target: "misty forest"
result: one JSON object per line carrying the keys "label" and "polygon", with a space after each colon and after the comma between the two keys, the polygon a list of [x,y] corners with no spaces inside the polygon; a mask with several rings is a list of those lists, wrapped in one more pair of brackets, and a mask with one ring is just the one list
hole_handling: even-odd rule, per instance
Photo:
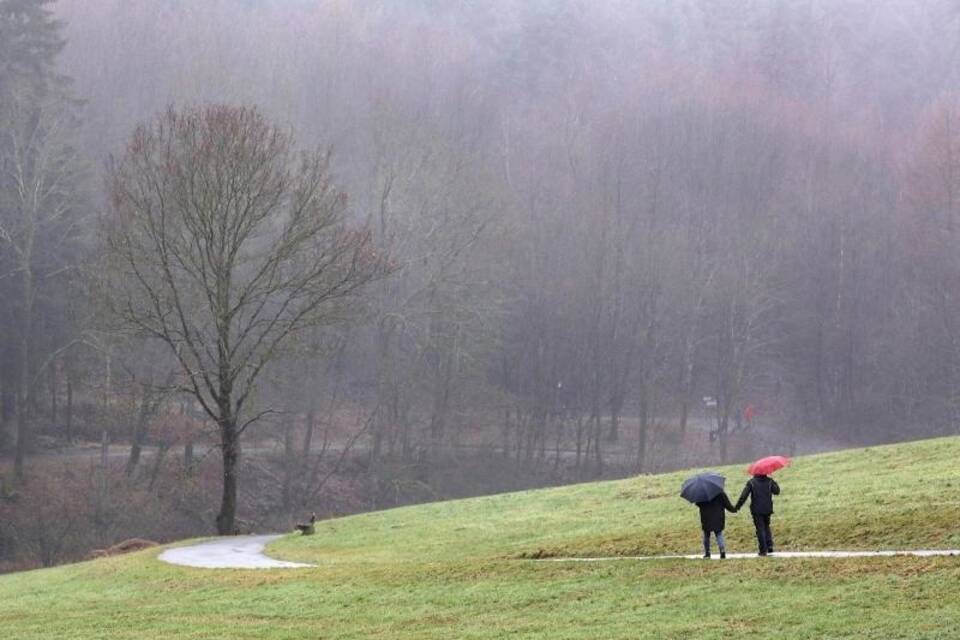
{"label": "misty forest", "polygon": [[0,0],[0,571],[73,561],[132,537],[165,542],[191,536],[289,530],[295,522],[422,502],[744,461],[773,449],[790,455],[960,433],[960,2],[956,0],[489,0]]}

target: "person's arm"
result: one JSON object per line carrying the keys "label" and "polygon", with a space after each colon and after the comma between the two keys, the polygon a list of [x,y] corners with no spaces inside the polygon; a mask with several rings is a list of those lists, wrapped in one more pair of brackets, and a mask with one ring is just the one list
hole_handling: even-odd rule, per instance
{"label": "person's arm", "polygon": [[779,495],[780,493],[780,488],[778,484],[771,477],[771,490],[773,495]]}
{"label": "person's arm", "polygon": [[721,493],[722,499],[722,503],[724,508],[728,511],[732,512],[736,512],[737,510],[732,504],[729,499],[729,498],[725,492]]}
{"label": "person's arm", "polygon": [[751,492],[751,484],[748,480],[739,498],[737,503],[734,508],[736,512],[743,504],[744,504]]}

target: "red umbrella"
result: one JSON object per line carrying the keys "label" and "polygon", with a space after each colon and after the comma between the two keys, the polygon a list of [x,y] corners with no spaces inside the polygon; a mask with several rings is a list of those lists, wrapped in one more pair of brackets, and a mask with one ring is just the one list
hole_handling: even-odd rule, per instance
{"label": "red umbrella", "polygon": [[788,465],[790,461],[789,457],[779,456],[769,456],[760,459],[751,464],[747,470],[750,475],[768,475],[773,472]]}

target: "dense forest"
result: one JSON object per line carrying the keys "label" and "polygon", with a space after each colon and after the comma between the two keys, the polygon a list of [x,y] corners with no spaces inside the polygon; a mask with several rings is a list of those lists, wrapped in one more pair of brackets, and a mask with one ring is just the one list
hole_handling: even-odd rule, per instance
{"label": "dense forest", "polygon": [[0,456],[0,566],[49,565],[134,536],[159,538],[288,526],[305,513],[332,514],[483,492],[739,460],[771,449],[786,453],[960,432],[960,12],[958,0],[650,0],[644,1],[218,0],[0,0]]}

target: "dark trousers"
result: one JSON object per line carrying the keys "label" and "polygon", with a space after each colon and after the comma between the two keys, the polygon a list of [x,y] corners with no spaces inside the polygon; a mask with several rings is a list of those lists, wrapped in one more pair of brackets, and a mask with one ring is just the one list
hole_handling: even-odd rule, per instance
{"label": "dark trousers", "polygon": [[770,524],[771,514],[752,514],[758,542],[758,548],[761,553],[773,552],[773,539]]}
{"label": "dark trousers", "polygon": [[[710,555],[711,531],[703,531],[703,546],[705,555]],[[718,548],[721,553],[725,553],[725,543],[723,531],[715,532],[715,535]]]}

